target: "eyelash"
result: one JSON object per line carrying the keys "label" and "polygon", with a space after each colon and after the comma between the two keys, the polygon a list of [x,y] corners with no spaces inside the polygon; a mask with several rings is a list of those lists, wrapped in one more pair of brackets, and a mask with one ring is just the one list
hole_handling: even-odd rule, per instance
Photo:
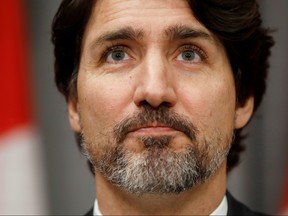
{"label": "eyelash", "polygon": [[192,44],[184,44],[186,45],[182,45],[179,49],[180,51],[179,53],[186,51],[190,51],[189,50],[193,51],[200,56],[201,60],[205,61],[205,59],[206,61],[208,57],[206,53],[200,48],[199,47]]}
{"label": "eyelash", "polygon": [[111,44],[111,45],[106,47],[104,50],[106,50],[102,53],[101,57],[101,61],[105,61],[110,53],[113,51],[118,50],[125,51],[129,50],[127,49],[129,48],[123,45],[117,44]]}

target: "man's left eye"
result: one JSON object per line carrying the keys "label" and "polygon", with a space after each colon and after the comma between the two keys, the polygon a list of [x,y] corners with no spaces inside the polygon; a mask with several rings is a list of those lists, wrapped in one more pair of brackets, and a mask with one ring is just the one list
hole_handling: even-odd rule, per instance
{"label": "man's left eye", "polygon": [[176,58],[176,60],[180,61],[195,62],[201,62],[202,59],[200,55],[196,52],[192,50],[184,50],[186,51],[182,51]]}

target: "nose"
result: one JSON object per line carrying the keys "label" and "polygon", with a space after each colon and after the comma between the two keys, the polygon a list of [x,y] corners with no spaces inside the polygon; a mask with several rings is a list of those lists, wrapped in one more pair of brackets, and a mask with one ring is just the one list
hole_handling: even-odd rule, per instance
{"label": "nose", "polygon": [[168,63],[166,59],[162,56],[156,52],[151,52],[143,61],[140,66],[138,80],[138,84],[134,93],[134,102],[138,107],[145,104],[149,104],[151,107],[156,108],[160,106],[160,105],[164,105],[170,107],[174,106],[177,100],[175,89],[175,83],[174,74],[169,69]]}

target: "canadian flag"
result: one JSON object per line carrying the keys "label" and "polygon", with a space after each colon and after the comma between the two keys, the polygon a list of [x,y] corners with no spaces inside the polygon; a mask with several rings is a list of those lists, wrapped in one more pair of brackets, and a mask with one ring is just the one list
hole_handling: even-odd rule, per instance
{"label": "canadian flag", "polygon": [[29,58],[27,34],[26,33],[24,2],[23,0],[9,0],[2,3],[0,7],[0,215],[15,214],[27,215],[40,214],[47,214],[45,198],[45,188],[41,155],[40,137],[38,136],[34,121],[32,97],[31,96],[32,89],[30,81],[31,76],[29,68]]}

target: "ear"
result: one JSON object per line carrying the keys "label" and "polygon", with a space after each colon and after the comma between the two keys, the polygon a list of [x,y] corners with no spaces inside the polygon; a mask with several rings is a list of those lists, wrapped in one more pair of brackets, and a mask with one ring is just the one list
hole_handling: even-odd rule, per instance
{"label": "ear", "polygon": [[254,106],[254,97],[252,96],[250,96],[245,102],[243,105],[237,105],[236,110],[235,123],[234,127],[235,129],[239,129],[245,126],[249,121],[252,115]]}
{"label": "ear", "polygon": [[71,128],[75,131],[73,132],[81,132],[80,121],[79,111],[78,104],[77,100],[69,99],[68,102],[68,116]]}

